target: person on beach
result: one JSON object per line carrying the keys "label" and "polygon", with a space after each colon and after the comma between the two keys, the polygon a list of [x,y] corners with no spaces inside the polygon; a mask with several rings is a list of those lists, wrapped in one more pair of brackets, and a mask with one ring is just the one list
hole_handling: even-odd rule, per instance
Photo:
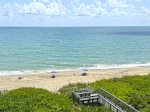
{"label": "person on beach", "polygon": [[58,72],[55,71],[50,72],[52,73],[51,79],[52,78],[56,78],[56,73]]}

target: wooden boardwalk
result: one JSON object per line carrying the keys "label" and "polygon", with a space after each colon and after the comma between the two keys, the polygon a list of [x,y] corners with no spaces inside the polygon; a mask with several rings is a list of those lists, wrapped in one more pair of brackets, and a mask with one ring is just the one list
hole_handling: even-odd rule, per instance
{"label": "wooden boardwalk", "polygon": [[135,109],[135,108],[123,101],[118,98],[110,93],[101,88],[100,88],[97,90],[95,91],[100,94],[103,98],[107,99],[111,102],[113,102],[113,103],[123,109],[121,110],[124,110],[124,112],[139,112],[139,111]]}
{"label": "wooden boardwalk", "polygon": [[140,112],[134,108],[121,100],[115,96],[101,88],[100,88],[95,91],[89,90],[91,89],[82,89],[78,91],[73,91],[72,94],[73,100],[80,104],[85,105],[94,105],[92,104],[96,105],[94,104],[99,105],[103,105],[108,108],[112,110],[114,112]]}

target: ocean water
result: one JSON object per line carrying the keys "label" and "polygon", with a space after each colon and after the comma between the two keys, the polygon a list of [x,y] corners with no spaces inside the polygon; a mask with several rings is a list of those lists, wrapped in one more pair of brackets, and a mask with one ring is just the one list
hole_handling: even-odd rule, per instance
{"label": "ocean water", "polygon": [[84,68],[91,69],[102,69],[117,68],[139,66],[150,66],[150,27],[90,27],[86,28],[82,27],[78,28],[69,27],[65,28],[61,27],[62,28],[22,28],[10,27],[6,28],[1,27],[0,30],[0,75],[13,74],[21,74],[29,72],[48,72],[54,70],[71,70]]}

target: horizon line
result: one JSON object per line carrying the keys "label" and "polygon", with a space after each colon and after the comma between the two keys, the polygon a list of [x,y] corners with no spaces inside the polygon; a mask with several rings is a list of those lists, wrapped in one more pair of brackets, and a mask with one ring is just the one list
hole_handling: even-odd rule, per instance
{"label": "horizon line", "polygon": [[133,25],[126,26],[124,25],[125,26],[121,25],[123,26],[119,25],[121,26],[118,25],[116,26],[0,26],[0,28],[81,28],[79,27],[84,28],[90,28],[94,27],[92,28],[97,27],[150,27],[150,25],[144,25],[146,26],[142,25],[144,26],[136,25],[131,26]]}

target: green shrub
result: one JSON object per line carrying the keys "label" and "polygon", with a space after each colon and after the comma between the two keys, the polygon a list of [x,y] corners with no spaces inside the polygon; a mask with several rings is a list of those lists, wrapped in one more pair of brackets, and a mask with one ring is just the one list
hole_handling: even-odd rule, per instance
{"label": "green shrub", "polygon": [[81,106],[77,104],[73,104],[72,99],[69,99],[69,97],[62,94],[60,94],[52,93],[48,91],[43,89],[29,88],[22,88],[14,90],[13,90],[0,95],[0,112],[93,112],[109,112],[111,111],[107,109],[102,106],[94,106],[96,107],[90,106]]}
{"label": "green shrub", "polygon": [[34,111],[38,112],[46,111],[52,110],[50,111],[56,112],[60,111],[68,107],[69,107],[70,103],[71,104],[73,103],[67,98],[63,95],[60,95],[55,93],[51,93],[46,90],[42,89],[28,88],[22,88],[14,90],[13,90],[3,95],[1,95],[0,100],[0,111],[15,112],[27,112]]}

